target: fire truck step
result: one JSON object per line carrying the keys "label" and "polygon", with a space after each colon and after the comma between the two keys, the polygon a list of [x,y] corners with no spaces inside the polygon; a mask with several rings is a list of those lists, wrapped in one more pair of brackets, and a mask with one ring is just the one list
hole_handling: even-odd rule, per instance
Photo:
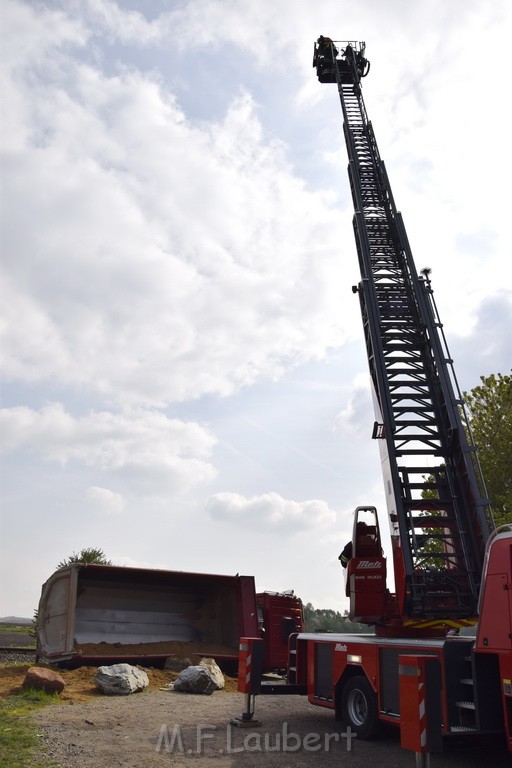
{"label": "fire truck step", "polygon": [[458,701],[460,702],[456,702],[456,706],[462,709],[476,710],[475,709],[475,702],[467,701]]}

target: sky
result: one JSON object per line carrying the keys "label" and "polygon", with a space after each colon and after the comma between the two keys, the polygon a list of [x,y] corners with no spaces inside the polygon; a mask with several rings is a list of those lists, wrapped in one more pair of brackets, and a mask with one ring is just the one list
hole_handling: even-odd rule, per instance
{"label": "sky", "polygon": [[373,416],[359,307],[350,287],[359,281],[340,105],[335,86],[319,84],[311,65],[314,40],[322,33],[336,40],[365,40],[372,70],[363,83],[363,95],[418,268],[430,267],[433,288],[462,391],[478,385],[480,375],[510,371],[512,356],[512,291],[509,226],[511,164],[506,114],[510,108],[509,44],[512,10],[508,0],[361,0],[357,3],[322,0],[2,0],[2,70],[1,185],[2,447],[0,615],[33,616],[43,584],[62,559],[86,547],[100,548],[117,565],[255,576],[258,591],[291,589],[318,608],[347,609],[338,555],[350,536],[354,507],[373,503],[379,509],[381,530],[388,531],[377,445],[371,438]]}

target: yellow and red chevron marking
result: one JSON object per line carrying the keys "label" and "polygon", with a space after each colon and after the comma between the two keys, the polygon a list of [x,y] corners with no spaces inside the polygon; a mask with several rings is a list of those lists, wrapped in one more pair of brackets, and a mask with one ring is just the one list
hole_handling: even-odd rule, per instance
{"label": "yellow and red chevron marking", "polygon": [[470,617],[453,620],[445,619],[424,619],[406,620],[403,622],[403,626],[408,628],[437,629],[444,629],[448,630],[474,626],[478,621],[477,617]]}

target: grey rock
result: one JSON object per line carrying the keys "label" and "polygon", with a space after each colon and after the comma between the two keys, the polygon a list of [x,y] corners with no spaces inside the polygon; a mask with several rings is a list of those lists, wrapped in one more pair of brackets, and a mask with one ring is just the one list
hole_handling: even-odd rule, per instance
{"label": "grey rock", "polygon": [[174,690],[182,692],[200,694],[210,695],[217,689],[217,685],[211,673],[205,666],[198,665],[196,666],[190,666],[181,672],[178,677],[174,682]]}
{"label": "grey rock", "polygon": [[220,668],[216,662],[213,658],[202,658],[199,663],[199,665],[205,667],[210,673],[215,683],[218,690],[224,689],[225,683],[225,679],[223,674]]}
{"label": "grey rock", "polygon": [[124,663],[120,663],[109,666],[103,666],[99,667],[95,676],[94,681],[97,687],[104,693],[108,695],[127,695],[145,689],[149,684],[149,680],[145,671],[131,665]]}

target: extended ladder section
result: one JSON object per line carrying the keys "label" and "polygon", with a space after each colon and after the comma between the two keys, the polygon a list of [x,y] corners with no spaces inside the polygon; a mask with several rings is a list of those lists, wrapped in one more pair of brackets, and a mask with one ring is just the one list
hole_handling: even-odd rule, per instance
{"label": "extended ladder section", "polygon": [[344,133],[349,159],[348,171],[355,212],[353,224],[362,281],[353,290],[359,294],[377,420],[372,434],[380,444],[393,549],[398,612],[405,626],[441,626],[444,620],[472,621],[475,617],[486,541],[493,522],[475,452],[427,272],[418,277],[400,212],[396,209],[389,181],[362,98],[360,80],[370,69],[364,55],[364,43],[341,43],[316,45],[314,62],[320,82],[337,83],[344,120]]}

